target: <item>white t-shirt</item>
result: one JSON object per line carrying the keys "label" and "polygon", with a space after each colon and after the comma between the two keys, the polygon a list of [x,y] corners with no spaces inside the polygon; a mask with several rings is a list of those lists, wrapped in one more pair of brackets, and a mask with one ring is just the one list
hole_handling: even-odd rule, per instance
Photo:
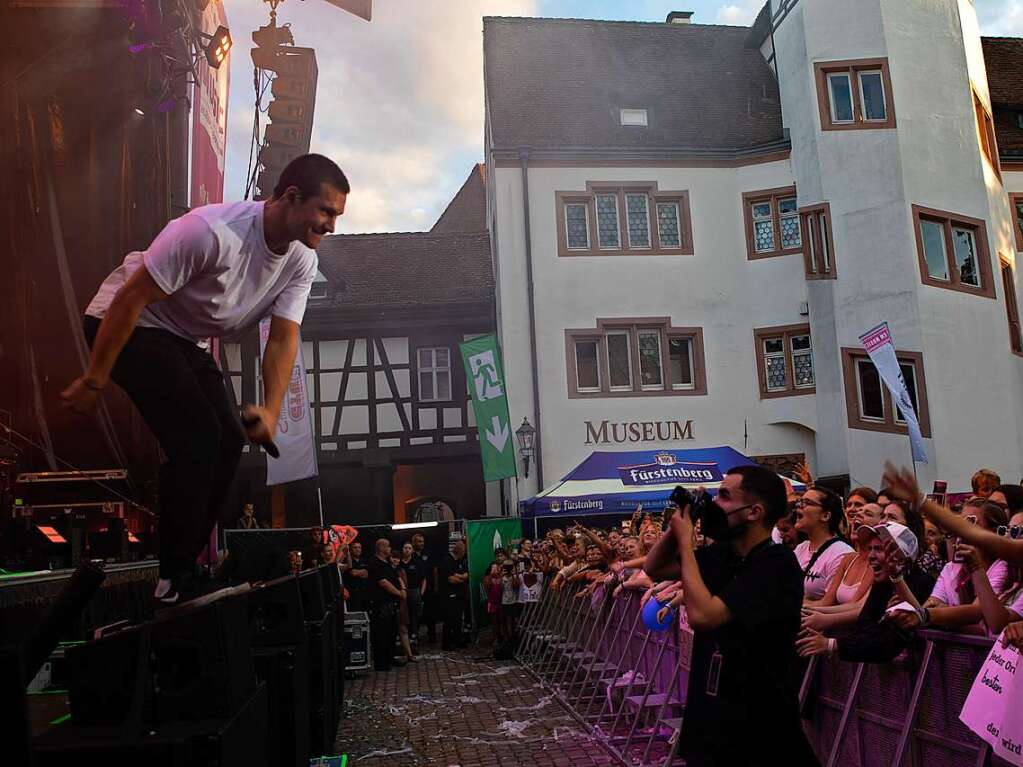
{"label": "white t-shirt", "polygon": [[[538,602],[541,594],[543,581],[543,572],[534,572],[532,573],[526,573],[521,576],[521,583],[519,589],[519,596],[518,601],[522,603],[533,603]],[[526,580],[526,575],[533,575],[536,579],[535,583],[531,586],[527,585]]]}
{"label": "white t-shirt", "polygon": [[147,306],[139,317],[138,326],[163,329],[204,346],[209,337],[229,336],[253,325],[270,314],[301,324],[312,282],[317,274],[317,253],[298,241],[292,242],[284,255],[275,254],[267,247],[263,227],[264,202],[248,201],[202,206],[167,224],[146,251],[129,253],[120,267],[109,275],[84,313],[102,319],[118,290],[143,263],[157,285],[168,295],[167,299]]}
{"label": "white t-shirt", "polygon": [[[962,604],[956,588],[963,565],[949,561],[943,568],[936,582],[931,594],[932,598],[939,600],[947,606],[958,606]],[[1009,569],[1007,563],[1003,560],[997,560],[989,565],[986,572],[993,591],[997,595],[1008,586]]]}
{"label": "white t-shirt", "polygon": [[515,586],[513,576],[503,576],[502,581],[502,605],[508,605],[517,603],[518,599],[518,590]]}
{"label": "white t-shirt", "polygon": [[1015,597],[1011,605],[1006,608],[1020,617],[1017,619],[1023,619],[1023,589],[1021,589]]}
{"label": "white t-shirt", "polygon": [[[838,541],[829,545],[817,559],[811,570],[804,575],[804,598],[816,600],[823,597],[832,577],[840,566],[843,556],[854,551],[845,541]],[[810,550],[810,542],[806,540],[797,545],[794,552],[801,568],[805,571],[812,558]]]}

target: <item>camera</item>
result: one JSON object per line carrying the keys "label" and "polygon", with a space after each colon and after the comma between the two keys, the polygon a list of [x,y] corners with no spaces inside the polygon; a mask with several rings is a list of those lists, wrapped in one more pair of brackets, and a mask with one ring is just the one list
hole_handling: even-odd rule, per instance
{"label": "camera", "polygon": [[688,505],[690,509],[689,516],[694,525],[705,516],[708,509],[715,504],[711,495],[705,491],[700,491],[694,495],[679,484],[673,491],[670,497],[670,502],[674,504],[680,511]]}

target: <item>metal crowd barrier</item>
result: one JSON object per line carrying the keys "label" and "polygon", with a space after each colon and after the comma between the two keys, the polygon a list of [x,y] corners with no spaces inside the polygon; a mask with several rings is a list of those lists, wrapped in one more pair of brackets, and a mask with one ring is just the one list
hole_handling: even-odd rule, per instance
{"label": "metal crowd barrier", "polygon": [[579,598],[583,584],[570,584],[558,592],[546,586],[539,602],[529,605],[520,620],[520,640],[516,657],[520,663],[563,703],[582,726],[622,761],[645,765],[667,765],[675,761],[675,750],[688,676],[691,635],[677,624],[663,632],[648,631],[642,623],[639,592],[627,592],[615,599],[610,589],[598,588],[593,595]]}
{"label": "metal crowd barrier", "polygon": [[[594,597],[576,598],[583,586],[571,583],[558,592],[546,586],[538,602],[527,605],[521,619],[517,660],[563,703],[576,720],[622,762],[647,767],[681,764],[676,752],[678,732],[681,726],[693,635],[677,621],[666,632],[649,632],[642,623],[639,592],[625,592],[619,599],[599,588]],[[826,657],[812,658],[804,672],[800,694],[805,731],[824,767],[935,767],[1005,765],[958,718],[976,675],[993,642],[987,638],[925,630],[905,661],[894,664],[857,664]]]}

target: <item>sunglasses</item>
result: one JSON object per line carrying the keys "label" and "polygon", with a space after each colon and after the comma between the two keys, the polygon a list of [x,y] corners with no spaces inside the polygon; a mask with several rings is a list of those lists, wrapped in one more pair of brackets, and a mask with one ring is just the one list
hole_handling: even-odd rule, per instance
{"label": "sunglasses", "polygon": [[1006,537],[1014,540],[1023,538],[1023,525],[1017,525],[1005,526],[1003,525],[998,527],[996,531],[999,536]]}

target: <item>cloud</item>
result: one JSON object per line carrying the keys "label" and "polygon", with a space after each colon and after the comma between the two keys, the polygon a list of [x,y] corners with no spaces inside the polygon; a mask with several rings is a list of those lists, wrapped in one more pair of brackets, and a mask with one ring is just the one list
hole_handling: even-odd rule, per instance
{"label": "cloud", "polygon": [[765,0],[737,0],[737,2],[726,4],[718,8],[716,15],[716,22],[723,24],[748,26],[753,22],[764,4]]}
{"label": "cloud", "polygon": [[983,35],[1012,37],[1023,36],[1023,0],[987,0],[978,7]]}
{"label": "cloud", "polygon": [[[278,24],[290,23],[297,45],[315,48],[319,71],[312,148],[337,160],[354,187],[338,231],[351,232],[419,230],[429,228],[483,153],[482,16],[487,15],[535,15],[535,0],[425,0],[416,3],[388,0],[374,2],[374,19],[369,24],[320,0],[301,3],[291,0],[278,8]],[[232,53],[232,92],[229,118],[227,199],[238,199],[243,192],[253,109],[249,31],[267,22],[267,10],[248,0],[227,0],[226,8],[236,45]]]}

